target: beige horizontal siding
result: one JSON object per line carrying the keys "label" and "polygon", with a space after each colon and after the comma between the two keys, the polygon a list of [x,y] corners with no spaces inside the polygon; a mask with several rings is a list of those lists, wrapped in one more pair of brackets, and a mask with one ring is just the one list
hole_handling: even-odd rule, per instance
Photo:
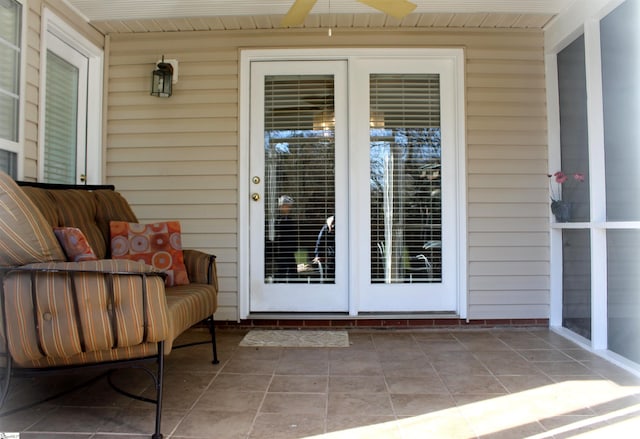
{"label": "beige horizontal siding", "polygon": [[[468,233],[468,298],[470,318],[547,318],[549,306],[547,148],[543,43],[541,31],[433,29],[369,30],[336,28],[330,40],[322,30],[298,30],[163,32],[112,36],[110,41],[107,140],[107,178],[129,198],[137,215],[144,220],[168,218],[182,220],[185,245],[217,254],[221,284],[219,320],[234,320],[237,316],[238,274],[237,270],[238,184],[238,73],[239,51],[243,48],[324,47],[464,47],[466,55],[466,93]],[[160,99],[149,96],[150,75],[154,64],[162,55],[179,60],[179,80],[170,99]]]}

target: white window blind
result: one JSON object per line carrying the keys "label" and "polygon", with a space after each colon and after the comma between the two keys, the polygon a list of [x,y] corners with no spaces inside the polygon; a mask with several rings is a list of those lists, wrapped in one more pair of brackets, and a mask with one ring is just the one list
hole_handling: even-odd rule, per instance
{"label": "white window blind", "polygon": [[[0,61],[0,110],[0,142],[19,142],[19,118],[21,39],[21,23],[22,5],[14,0],[0,0]],[[16,177],[16,166],[17,154],[0,148],[0,169]]]}
{"label": "white window blind", "polygon": [[45,181],[52,183],[65,183],[72,184],[76,182],[77,127],[78,105],[78,87],[79,73],[77,68],[52,52],[48,50],[47,55],[46,100],[45,119],[45,146],[44,175]]}
{"label": "white window blind", "polygon": [[371,282],[378,283],[442,282],[442,240],[440,92],[439,74],[370,74],[370,133],[371,221]]}
{"label": "white window blind", "polygon": [[[265,251],[265,274],[267,282],[333,282],[333,233],[324,234],[317,247],[318,236],[328,217],[335,215],[335,152],[334,79],[332,75],[280,75],[265,77],[264,129],[265,133]],[[290,203],[289,207],[283,206],[284,202]]]}

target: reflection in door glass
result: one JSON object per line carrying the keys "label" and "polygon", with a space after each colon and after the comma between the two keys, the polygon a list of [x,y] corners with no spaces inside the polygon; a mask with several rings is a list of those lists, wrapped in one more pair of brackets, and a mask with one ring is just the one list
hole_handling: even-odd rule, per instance
{"label": "reflection in door glass", "polygon": [[332,75],[278,75],[265,77],[265,107],[264,111],[265,165],[264,173],[265,185],[265,242],[264,267],[266,283],[334,283],[335,262],[334,245],[335,209],[335,153],[334,79]]}
{"label": "reflection in door glass", "polygon": [[370,79],[370,145],[371,283],[391,283],[442,282],[442,254],[441,158],[440,93],[439,74],[371,74]]}

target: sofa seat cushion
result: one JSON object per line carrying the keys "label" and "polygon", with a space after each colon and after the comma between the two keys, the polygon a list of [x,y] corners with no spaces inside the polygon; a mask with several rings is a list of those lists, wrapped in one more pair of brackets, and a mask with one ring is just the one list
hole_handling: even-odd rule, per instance
{"label": "sofa seat cushion", "polygon": [[183,285],[171,287],[166,289],[166,296],[169,318],[170,330],[170,335],[165,346],[165,353],[171,350],[172,342],[180,334],[195,324],[206,319],[216,311],[217,307],[217,296],[215,286],[206,284],[201,284],[191,283],[188,285]]}
{"label": "sofa seat cushion", "polygon": [[48,190],[49,194],[53,198],[58,209],[58,213],[60,220],[59,226],[64,227],[77,227],[83,232],[98,259],[105,259],[107,252],[107,244],[101,231],[96,222],[97,208],[97,204],[93,192],[79,189],[57,189],[55,190]]}
{"label": "sofa seat cushion", "polygon": [[54,234],[52,227],[37,207],[8,174],[0,171],[0,266],[18,266],[38,262],[65,261],[66,258]]}

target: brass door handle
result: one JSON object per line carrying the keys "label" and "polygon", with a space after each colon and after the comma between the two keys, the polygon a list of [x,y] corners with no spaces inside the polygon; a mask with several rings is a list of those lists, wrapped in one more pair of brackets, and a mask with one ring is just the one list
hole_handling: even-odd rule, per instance
{"label": "brass door handle", "polygon": [[257,193],[253,193],[251,197],[254,201],[259,201],[260,199],[260,195]]}

